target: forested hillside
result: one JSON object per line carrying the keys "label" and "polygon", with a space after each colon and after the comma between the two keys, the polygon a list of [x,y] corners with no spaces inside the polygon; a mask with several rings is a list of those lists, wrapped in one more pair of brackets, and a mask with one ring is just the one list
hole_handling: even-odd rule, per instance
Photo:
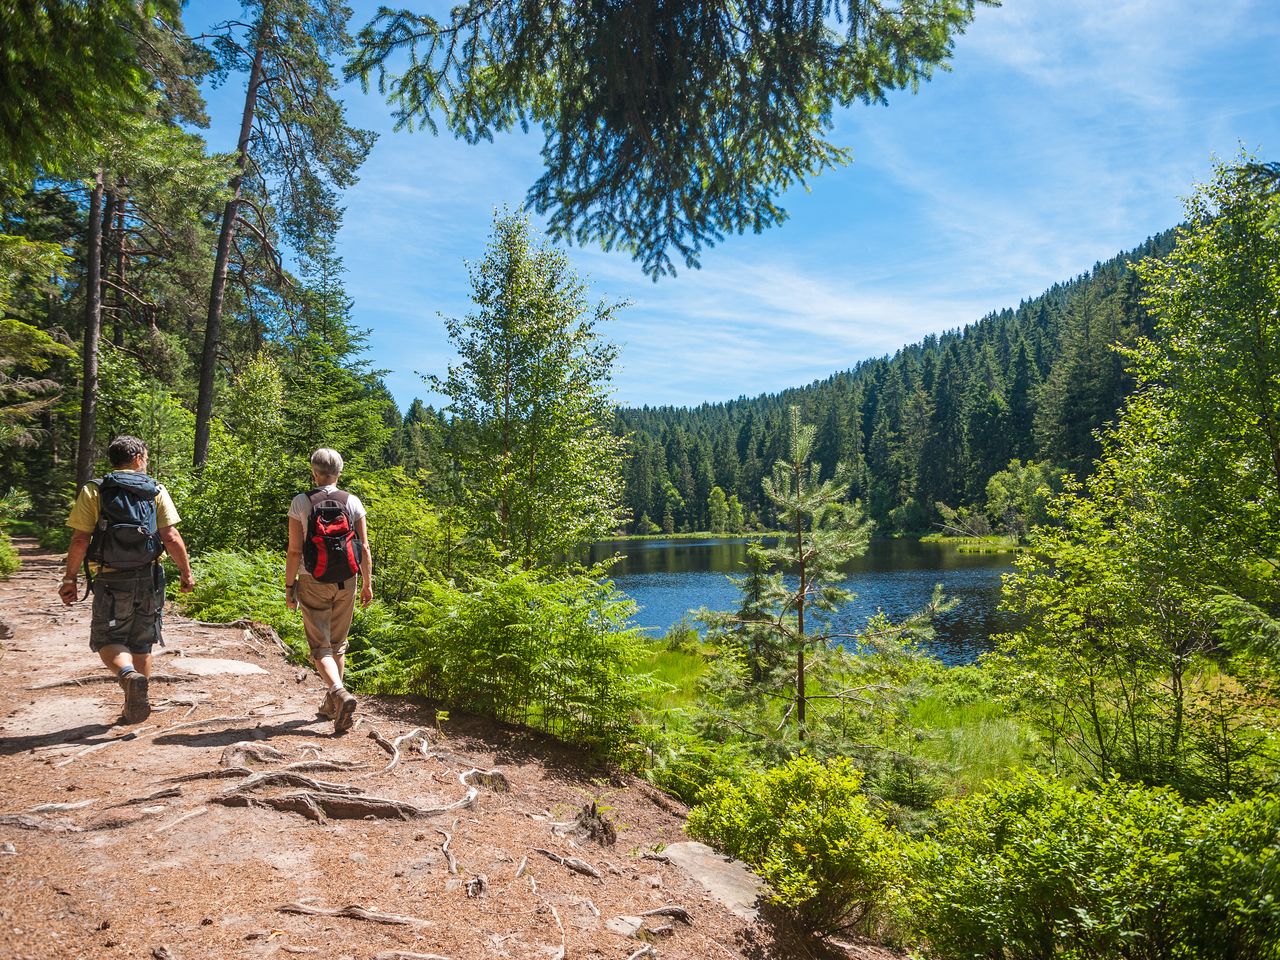
{"label": "forested hillside", "polygon": [[832,476],[839,462],[852,465],[851,495],[861,500],[880,531],[921,531],[940,517],[937,505],[981,505],[989,479],[1013,460],[1047,462],[1083,476],[1100,451],[1094,431],[1114,418],[1133,382],[1114,344],[1128,345],[1152,331],[1132,263],[1145,257],[1164,257],[1173,248],[1173,231],[1167,231],[1067,282],[963,328],[928,337],[888,357],[871,359],[822,381],[778,393],[689,408],[645,407],[619,410],[619,424],[634,436],[626,474],[626,498],[633,532],[704,530],[718,528],[775,523],[760,481],[786,449],[790,406],[799,405],[803,421],[818,425],[814,454],[824,480]]}

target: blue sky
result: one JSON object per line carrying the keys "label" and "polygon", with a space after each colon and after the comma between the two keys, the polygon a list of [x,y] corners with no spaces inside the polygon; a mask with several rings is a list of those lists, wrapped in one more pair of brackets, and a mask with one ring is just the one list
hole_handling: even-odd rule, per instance
{"label": "blue sky", "polygon": [[[1005,0],[1004,7],[980,9],[973,25],[956,43],[951,72],[940,72],[917,93],[892,93],[887,107],[854,107],[837,115],[833,140],[852,149],[856,162],[785,196],[790,221],[764,234],[731,237],[702,256],[703,267],[652,283],[625,254],[571,247],[571,259],[598,299],[632,302],[604,332],[620,346],[615,395],[621,404],[697,404],[797,386],[1030,297],[1179,221],[1182,196],[1208,174],[1213,157],[1232,158],[1242,146],[1272,160],[1280,149],[1280,3],[1263,0]],[[443,373],[452,355],[439,314],[459,317],[469,311],[466,261],[481,256],[496,207],[519,205],[539,172],[540,136],[515,134],[476,147],[425,132],[395,133],[386,103],[352,85],[344,93],[352,123],[381,133],[356,187],[345,196],[347,214],[339,242],[358,323],[371,329],[370,355],[403,409],[415,395],[435,401],[417,373]],[[210,93],[211,148],[232,150],[243,96],[242,77]],[[185,21],[193,34],[239,9],[230,0],[192,0]],[[367,20],[378,4],[355,0],[354,30]],[[441,5],[409,0],[418,10]]]}

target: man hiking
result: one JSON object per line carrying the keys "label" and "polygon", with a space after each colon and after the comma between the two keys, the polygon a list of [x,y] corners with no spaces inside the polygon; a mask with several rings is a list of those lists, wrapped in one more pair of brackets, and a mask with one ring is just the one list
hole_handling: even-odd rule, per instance
{"label": "man hiking", "polygon": [[192,591],[194,584],[186,547],[177,529],[180,518],[167,489],[146,474],[149,453],[144,442],[132,436],[116,436],[106,451],[113,471],[81,488],[66,524],[73,530],[65,572],[58,593],[64,604],[74,603],[79,596],[78,579],[82,563],[93,595],[89,646],[116,675],[125,693],[123,720],[131,724],[143,721],[151,714],[148,693],[152,646],[162,642],[162,609],[165,597],[165,575],[158,557],[166,551],[179,569],[181,591]]}
{"label": "man hiking", "polygon": [[353,616],[358,574],[361,582],[360,599],[363,607],[372,601],[372,559],[367,529],[365,508],[358,497],[336,487],[343,468],[343,459],[334,449],[320,448],[311,455],[310,462],[315,488],[294,498],[289,509],[289,544],[286,565],[286,596],[288,609],[301,609],[312,661],[329,689],[320,708],[321,715],[334,719],[334,733],[345,733],[353,725],[356,701],[343,685],[347,639]]}

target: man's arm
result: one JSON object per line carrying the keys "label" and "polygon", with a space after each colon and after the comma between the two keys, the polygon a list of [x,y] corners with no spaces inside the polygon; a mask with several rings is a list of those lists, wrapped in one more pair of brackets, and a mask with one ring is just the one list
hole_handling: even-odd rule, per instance
{"label": "man's arm", "polygon": [[91,541],[91,533],[74,529],[68,550],[64,577],[59,587],[59,596],[65,606],[75,602],[78,596],[78,575]]}
{"label": "man's arm", "polygon": [[362,584],[361,597],[361,605],[367,607],[373,598],[373,564],[370,544],[367,529],[367,519],[364,515],[357,522],[357,532],[362,544],[362,555],[360,564]]}
{"label": "man's arm", "polygon": [[180,591],[185,592],[191,592],[194,587],[194,581],[185,544],[176,526],[166,526],[156,531],[166,551],[177,567],[180,575]]}
{"label": "man's arm", "polygon": [[290,516],[289,521],[289,541],[286,560],[285,582],[287,607],[291,610],[297,608],[296,587],[296,581],[302,558],[302,547],[304,536],[301,522],[297,518]]}

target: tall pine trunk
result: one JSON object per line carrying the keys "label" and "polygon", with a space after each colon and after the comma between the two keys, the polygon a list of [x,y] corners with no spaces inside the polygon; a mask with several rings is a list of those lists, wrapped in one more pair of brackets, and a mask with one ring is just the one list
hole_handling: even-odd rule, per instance
{"label": "tall pine trunk", "polygon": [[92,478],[98,383],[98,354],[101,329],[102,249],[104,176],[100,168],[95,174],[95,183],[90,196],[86,258],[87,269],[83,350],[82,401],[76,467],[77,490]]}
{"label": "tall pine trunk", "polygon": [[254,58],[250,72],[237,149],[238,171],[230,183],[232,194],[225,207],[220,230],[201,360],[201,368],[196,413],[193,462],[196,468],[202,467],[207,459],[213,401],[214,378],[220,340],[221,323],[230,254],[234,238],[243,180],[248,164],[248,152],[262,72],[263,51],[268,24],[265,11],[260,22],[255,44]]}

